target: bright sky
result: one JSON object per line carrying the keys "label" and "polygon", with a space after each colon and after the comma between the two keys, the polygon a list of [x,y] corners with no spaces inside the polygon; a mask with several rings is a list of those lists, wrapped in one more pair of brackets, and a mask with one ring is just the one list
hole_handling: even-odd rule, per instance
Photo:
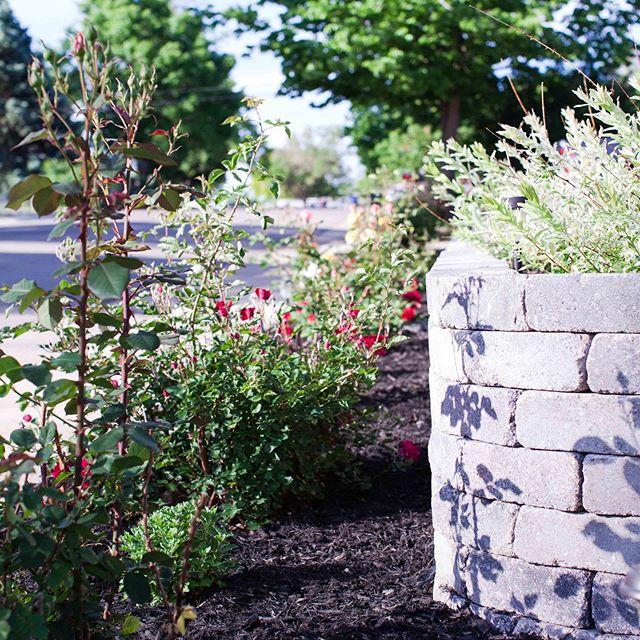
{"label": "bright sky", "polygon": [[[295,99],[276,95],[283,78],[278,60],[272,55],[255,51],[247,58],[240,57],[246,50],[246,46],[257,41],[255,35],[239,39],[231,34],[224,35],[216,44],[220,49],[235,55],[237,61],[232,76],[238,88],[247,95],[267,99],[262,111],[263,118],[290,120],[292,132],[300,134],[306,127],[342,126],[347,122],[349,107],[347,102],[318,109],[311,106],[313,100],[319,101],[318,97],[310,94]],[[50,46],[59,46],[67,32],[80,22],[79,0],[9,0],[9,4],[23,27],[27,28],[33,40],[33,46],[38,48],[41,41]],[[215,5],[223,8],[238,4],[237,0],[217,0]],[[281,146],[287,139],[283,133],[270,141],[275,146]],[[357,160],[352,156],[347,163],[353,169],[357,169]],[[173,4],[193,4],[198,0],[179,0]]]}

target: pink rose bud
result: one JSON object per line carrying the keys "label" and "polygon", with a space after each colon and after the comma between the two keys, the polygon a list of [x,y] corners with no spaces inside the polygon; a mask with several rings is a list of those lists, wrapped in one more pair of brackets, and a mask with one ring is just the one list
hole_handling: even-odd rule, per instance
{"label": "pink rose bud", "polygon": [[165,390],[162,391],[162,394],[165,399],[169,397],[170,395],[169,391],[165,389]]}
{"label": "pink rose bud", "polygon": [[27,414],[25,414],[22,418],[23,421],[28,423],[32,422],[33,418],[31,415]]}
{"label": "pink rose bud", "polygon": [[85,41],[85,37],[82,32],[78,32],[75,37],[73,49],[73,53],[76,55],[83,53],[86,45]]}

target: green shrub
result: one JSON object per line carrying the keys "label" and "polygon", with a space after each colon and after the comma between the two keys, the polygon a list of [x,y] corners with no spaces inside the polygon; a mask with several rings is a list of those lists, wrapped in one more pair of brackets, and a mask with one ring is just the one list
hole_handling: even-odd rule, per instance
{"label": "green shrub", "polygon": [[624,272],[640,270],[640,218],[637,213],[640,196],[637,161],[640,150],[640,113],[626,113],[606,88],[596,87],[587,92],[576,91],[587,112],[580,118],[572,108],[562,111],[567,143],[556,145],[550,139],[543,120],[533,114],[527,115],[520,128],[504,126],[500,132],[496,152],[490,153],[478,144],[464,146],[454,141],[434,143],[429,154],[429,172],[435,178],[437,195],[452,204],[454,215],[452,223],[458,236],[484,248],[500,258],[516,258],[528,269],[555,272]]}
{"label": "green shrub", "polygon": [[[184,591],[187,592],[212,586],[218,583],[220,579],[233,565],[229,558],[232,547],[230,542],[231,536],[218,510],[214,507],[203,509],[191,550],[188,573]],[[162,507],[148,516],[148,531],[154,550],[173,560],[173,565],[167,575],[163,577],[165,590],[169,592],[175,589],[175,584],[182,565],[182,558],[190,524],[194,514],[195,505],[191,500],[175,505]],[[142,524],[138,524],[122,535],[122,551],[136,562],[141,562],[147,551],[144,532]],[[153,584],[153,604],[159,604],[161,599],[157,586]]]}

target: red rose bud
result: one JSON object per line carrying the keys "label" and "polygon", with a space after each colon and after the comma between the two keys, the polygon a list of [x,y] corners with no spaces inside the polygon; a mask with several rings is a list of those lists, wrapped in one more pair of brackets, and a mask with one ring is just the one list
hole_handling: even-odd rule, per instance
{"label": "red rose bud", "polygon": [[421,455],[421,451],[420,447],[410,440],[405,440],[400,443],[398,452],[400,456],[406,459],[414,462],[420,459]]}
{"label": "red rose bud", "polygon": [[357,318],[361,311],[360,309],[351,309],[348,311],[348,315],[353,318]]}
{"label": "red rose bud", "polygon": [[165,390],[162,391],[162,394],[165,399],[170,397],[170,395],[169,391],[165,389]]}
{"label": "red rose bud", "polygon": [[154,136],[163,136],[167,137],[169,136],[169,132],[163,129],[156,129],[149,135]]}
{"label": "red rose bud", "polygon": [[32,422],[33,418],[31,415],[27,414],[25,414],[22,418],[23,421],[28,423]]}
{"label": "red rose bud", "polygon": [[75,37],[74,45],[73,50],[74,55],[78,55],[83,54],[86,46],[85,37],[82,32],[78,32]]}
{"label": "red rose bud", "polygon": [[254,316],[255,312],[255,308],[253,307],[247,307],[240,309],[239,316],[242,321],[246,321],[252,319]]}
{"label": "red rose bud", "polygon": [[307,321],[311,323],[313,323],[315,322],[317,318],[315,314],[312,313],[307,316]]}
{"label": "red rose bud", "polygon": [[410,321],[414,319],[416,314],[416,310],[414,306],[408,306],[403,310],[401,315],[402,319],[406,322]]}
{"label": "red rose bud", "polygon": [[268,301],[271,297],[271,291],[267,289],[263,288],[255,288],[255,293],[258,298],[263,301]]}

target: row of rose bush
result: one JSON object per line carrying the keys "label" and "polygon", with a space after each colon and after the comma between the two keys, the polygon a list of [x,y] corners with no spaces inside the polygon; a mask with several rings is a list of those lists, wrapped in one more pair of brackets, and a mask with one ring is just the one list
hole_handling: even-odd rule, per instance
{"label": "row of rose bush", "polygon": [[[166,183],[161,176],[183,143],[179,128],[153,131],[153,141],[139,140],[140,123],[150,115],[155,82],[154,72],[126,72],[92,34],[76,36],[70,55],[60,58],[50,52],[31,66],[30,81],[39,99],[43,127],[23,141],[53,144],[75,178],[63,185],[43,176],[29,176],[11,190],[8,206],[16,209],[29,200],[39,216],[57,215],[51,237],[60,239],[57,284],[49,291],[26,279],[12,286],[2,298],[22,311],[36,309],[39,321],[1,330],[3,340],[31,330],[52,331],[54,336],[40,362],[24,363],[0,354],[1,393],[18,393],[24,412],[23,422],[2,445],[0,496],[3,509],[0,608],[0,638],[101,638],[135,633],[141,623],[132,607],[154,601],[167,609],[166,638],[181,634],[196,613],[188,603],[189,591],[214,584],[229,566],[230,526],[256,526],[292,496],[318,496],[325,478],[347,468],[359,421],[353,410],[361,393],[375,381],[377,358],[389,347],[400,324],[413,318],[423,300],[411,273],[416,261],[401,231],[385,221],[378,233],[360,239],[340,257],[321,256],[304,230],[299,236],[290,296],[280,299],[268,289],[248,287],[237,278],[245,263],[247,233],[233,223],[240,207],[254,214],[265,228],[274,221],[259,212],[247,189],[255,178],[278,183],[259,160],[270,129],[281,125],[254,119],[252,130],[224,164],[195,186]],[[133,212],[150,207],[163,209],[162,220],[149,239],[136,230]],[[155,264],[144,257],[154,237],[166,258]],[[241,125],[260,109],[256,101],[247,101],[249,115],[230,119],[229,125]],[[415,459],[415,448],[404,442],[400,455]]]}

